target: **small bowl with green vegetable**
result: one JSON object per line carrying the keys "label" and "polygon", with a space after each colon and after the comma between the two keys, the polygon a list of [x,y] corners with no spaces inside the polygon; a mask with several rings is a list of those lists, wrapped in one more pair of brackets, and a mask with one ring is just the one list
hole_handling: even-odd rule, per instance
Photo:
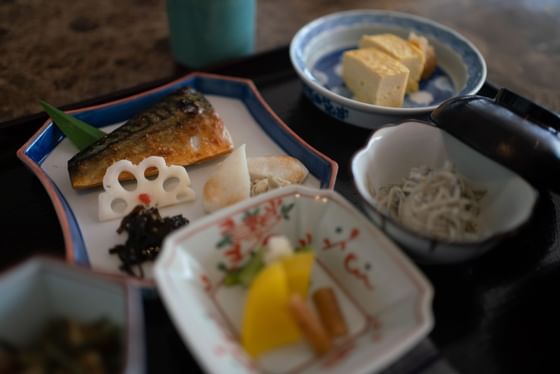
{"label": "small bowl with green vegetable", "polygon": [[379,230],[359,211],[335,191],[310,188],[303,186],[287,186],[252,198],[205,217],[170,235],[166,240],[154,269],[157,288],[179,333],[201,365],[208,372],[246,373],[261,372],[341,372],[346,371],[370,373],[382,369],[399,358],[429,332],[433,324],[431,310],[432,288],[412,262]]}
{"label": "small bowl with green vegetable", "polygon": [[79,267],[69,265],[57,259],[37,256],[32,258],[0,275],[0,360],[2,372],[109,372],[140,373],[145,372],[142,311],[140,291],[113,277],[107,277]]}

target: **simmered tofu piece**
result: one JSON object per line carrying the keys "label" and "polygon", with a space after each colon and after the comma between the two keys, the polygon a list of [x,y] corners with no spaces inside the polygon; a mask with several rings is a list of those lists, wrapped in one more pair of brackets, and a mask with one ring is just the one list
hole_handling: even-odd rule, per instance
{"label": "simmered tofu piece", "polygon": [[366,48],[346,51],[343,56],[343,69],[342,73],[343,79],[348,88],[353,92],[355,99],[372,104],[395,107],[399,107],[403,104],[406,86],[409,76],[409,72],[408,68],[397,60],[385,53],[373,48]]}
{"label": "simmered tofu piece", "polygon": [[409,79],[407,83],[407,92],[413,92],[418,90],[422,73],[424,69],[425,59],[424,54],[420,48],[406,40],[405,40],[394,34],[380,34],[376,35],[363,35],[358,46],[361,48],[376,48],[388,54],[398,60],[409,69]]}

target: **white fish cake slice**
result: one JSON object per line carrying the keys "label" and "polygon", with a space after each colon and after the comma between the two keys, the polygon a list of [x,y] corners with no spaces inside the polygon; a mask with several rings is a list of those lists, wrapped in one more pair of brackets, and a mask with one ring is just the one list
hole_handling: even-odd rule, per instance
{"label": "white fish cake slice", "polygon": [[279,156],[273,156],[251,157],[247,159],[247,162],[250,176],[252,180],[271,177],[281,179],[293,184],[299,184],[306,178],[309,173],[308,169],[297,159],[293,157],[285,155],[281,155]]}

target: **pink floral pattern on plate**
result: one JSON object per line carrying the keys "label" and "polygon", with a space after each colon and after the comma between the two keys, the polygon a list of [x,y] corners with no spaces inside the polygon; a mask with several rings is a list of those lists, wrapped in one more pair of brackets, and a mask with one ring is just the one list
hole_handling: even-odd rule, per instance
{"label": "pink floral pattern on plate", "polygon": [[[429,308],[431,289],[414,267],[384,235],[354,208],[333,191],[315,190],[296,186],[281,189],[247,201],[173,235],[156,264],[158,284],[183,335],[187,335],[207,368],[222,368],[237,373],[272,372],[304,373],[310,370],[328,373],[361,371],[379,369],[404,352],[428,332],[432,324]],[[276,361],[264,359],[252,360],[245,353],[239,343],[245,291],[241,286],[226,287],[223,283],[225,272],[243,265],[256,248],[266,242],[271,234],[286,234],[298,246],[311,245],[316,253],[316,263],[311,283],[311,290],[327,285],[334,288],[350,328],[349,334],[335,342],[335,348],[324,357],[316,358],[303,343],[296,351],[288,347],[277,352]]]}

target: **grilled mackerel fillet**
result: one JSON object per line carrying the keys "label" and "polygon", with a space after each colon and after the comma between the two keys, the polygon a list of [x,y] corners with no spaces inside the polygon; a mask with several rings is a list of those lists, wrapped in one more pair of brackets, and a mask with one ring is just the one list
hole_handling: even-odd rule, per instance
{"label": "grilled mackerel fillet", "polygon": [[[182,88],[131,119],[123,125],[81,151],[68,161],[68,168],[72,186],[77,189],[82,189],[101,185],[106,169],[118,160],[127,159],[136,165],[149,156],[163,156],[168,165],[191,165],[230,152],[233,148],[233,143],[230,135],[222,121],[209,102],[202,94],[191,88]],[[124,175],[122,179],[130,179],[131,175]]]}

